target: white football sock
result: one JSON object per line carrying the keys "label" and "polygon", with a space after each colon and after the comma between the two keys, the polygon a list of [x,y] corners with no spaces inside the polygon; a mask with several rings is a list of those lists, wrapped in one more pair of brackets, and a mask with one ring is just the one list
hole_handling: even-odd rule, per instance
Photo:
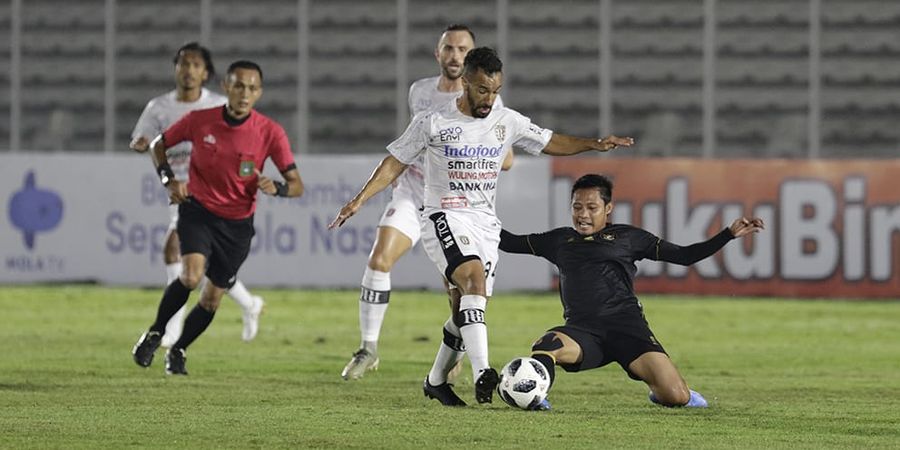
{"label": "white football sock", "polygon": [[451,316],[444,324],[443,332],[444,336],[432,367],[428,376],[428,380],[431,385],[436,386],[447,382],[447,375],[451,370],[465,354],[464,348],[462,345],[462,339],[459,332],[460,330],[454,323]]}
{"label": "white football sock", "polygon": [[182,264],[181,261],[165,265],[166,275],[167,279],[166,280],[166,287],[173,281],[180,276],[182,269]]}
{"label": "white football sock", "polygon": [[362,342],[360,346],[371,349],[377,348],[377,344],[389,301],[391,287],[390,278],[390,273],[373,270],[367,266],[365,270],[361,285],[361,291],[359,305],[359,320]]}
{"label": "white football sock", "polygon": [[238,279],[233,286],[228,291],[229,296],[245,311],[249,310],[253,307],[254,303],[252,296],[243,283]]}
{"label": "white football sock", "polygon": [[170,318],[166,325],[161,344],[163,347],[170,348],[179,339],[182,332],[185,313],[186,313],[187,304],[185,304]]}
{"label": "white football sock", "polygon": [[482,370],[489,368],[488,357],[488,343],[487,328],[484,322],[484,311],[487,301],[485,297],[476,295],[463,295],[460,300],[460,313],[463,318],[463,325],[459,328],[473,371],[473,382],[477,379]]}

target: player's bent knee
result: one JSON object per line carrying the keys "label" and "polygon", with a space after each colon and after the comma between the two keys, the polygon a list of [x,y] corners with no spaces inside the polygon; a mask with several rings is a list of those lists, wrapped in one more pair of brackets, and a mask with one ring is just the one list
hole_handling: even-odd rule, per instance
{"label": "player's bent knee", "polygon": [[381,272],[390,272],[395,262],[388,257],[384,255],[380,254],[372,254],[369,259],[368,263],[368,267],[373,270]]}
{"label": "player's bent knee", "polygon": [[554,353],[563,348],[564,346],[562,341],[555,332],[548,332],[532,344],[532,352],[539,351],[537,352]]}
{"label": "player's bent knee", "polygon": [[185,269],[180,276],[180,279],[182,283],[187,289],[192,290],[196,289],[200,284],[203,278],[202,274],[198,275],[190,272]]}
{"label": "player's bent knee", "polygon": [[670,386],[659,386],[654,389],[653,390],[659,402],[668,406],[685,406],[690,400],[690,391],[685,385],[672,385]]}

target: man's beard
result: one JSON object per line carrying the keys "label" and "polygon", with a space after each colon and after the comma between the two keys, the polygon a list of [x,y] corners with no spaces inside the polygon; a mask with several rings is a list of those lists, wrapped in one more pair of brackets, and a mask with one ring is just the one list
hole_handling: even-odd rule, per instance
{"label": "man's beard", "polygon": [[457,74],[453,75],[450,71],[451,69],[447,66],[441,66],[442,73],[444,77],[450,80],[454,81],[458,79],[462,76],[463,72],[463,71],[460,67],[460,69]]}

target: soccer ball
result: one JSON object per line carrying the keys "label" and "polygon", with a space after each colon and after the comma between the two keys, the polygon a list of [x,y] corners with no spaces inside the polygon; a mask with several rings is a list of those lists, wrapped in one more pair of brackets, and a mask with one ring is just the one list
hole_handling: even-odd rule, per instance
{"label": "soccer ball", "polygon": [[517,357],[504,366],[500,374],[500,379],[497,389],[499,396],[510,406],[523,409],[531,409],[544,400],[547,395],[550,384],[550,380],[547,370],[541,362],[529,357]]}

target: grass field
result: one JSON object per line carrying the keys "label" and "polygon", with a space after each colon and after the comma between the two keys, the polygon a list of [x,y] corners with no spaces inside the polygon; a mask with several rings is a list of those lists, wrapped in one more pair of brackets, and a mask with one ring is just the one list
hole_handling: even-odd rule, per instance
{"label": "grass field", "polygon": [[[188,350],[188,378],[164,376],[162,351],[149,369],[141,369],[131,361],[130,348],[154,315],[160,291],[79,286],[46,287],[0,287],[0,448],[115,448],[134,447],[201,448],[749,448],[900,448],[900,303],[644,297],[643,302],[651,325],[692,387],[702,392],[712,405],[708,410],[666,409],[649,404],[644,384],[631,381],[616,365],[580,374],[559,373],[551,398],[555,409],[548,413],[516,411],[500,403],[456,409],[443,407],[422,395],[421,384],[433,358],[447,310],[444,297],[432,293],[400,292],[393,294],[380,346],[382,368],[357,382],[344,382],[338,374],[358,344],[356,292],[344,291],[262,291],[268,304],[256,342],[241,343],[239,309],[226,298],[211,328]],[[514,356],[527,354],[532,340],[562,321],[557,295],[497,295],[488,308],[492,364],[499,367]],[[474,405],[469,368],[456,391]]]}

